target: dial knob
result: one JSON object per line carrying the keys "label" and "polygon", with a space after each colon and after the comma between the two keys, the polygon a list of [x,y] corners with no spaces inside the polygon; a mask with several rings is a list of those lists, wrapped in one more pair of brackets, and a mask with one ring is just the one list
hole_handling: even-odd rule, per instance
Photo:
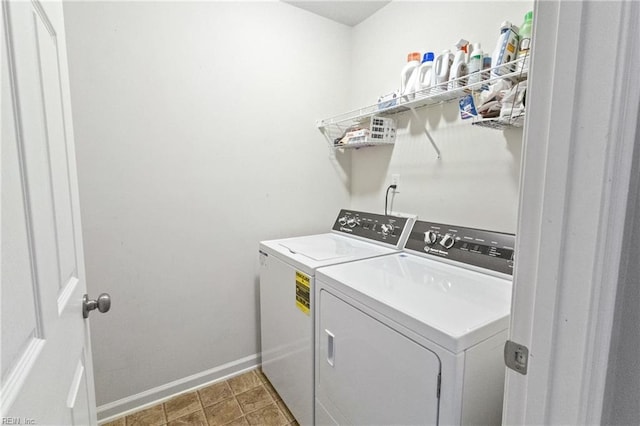
{"label": "dial knob", "polygon": [[394,226],[390,224],[382,224],[381,227],[382,234],[385,235],[389,234],[394,228]]}
{"label": "dial knob", "polygon": [[424,233],[424,242],[428,245],[433,245],[437,240],[437,234],[435,231],[431,230],[430,230]]}
{"label": "dial knob", "polygon": [[352,228],[356,226],[358,224],[358,220],[357,222],[356,218],[351,217],[347,219],[347,225]]}
{"label": "dial knob", "polygon": [[346,225],[347,221],[347,220],[346,216],[345,216],[338,218],[338,223],[342,226]]}
{"label": "dial knob", "polygon": [[449,249],[454,245],[455,241],[454,237],[450,234],[448,233],[444,235],[439,244],[447,249]]}

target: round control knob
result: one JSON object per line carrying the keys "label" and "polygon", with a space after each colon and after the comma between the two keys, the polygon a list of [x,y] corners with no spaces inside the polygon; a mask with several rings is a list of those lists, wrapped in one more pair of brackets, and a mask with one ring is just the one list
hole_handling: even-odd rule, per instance
{"label": "round control knob", "polygon": [[347,220],[346,216],[345,216],[338,218],[338,223],[342,226],[346,225],[347,221]]}
{"label": "round control knob", "polygon": [[351,217],[347,219],[347,225],[352,228],[356,226],[358,223],[356,219],[352,217]]}
{"label": "round control knob", "polygon": [[454,237],[450,234],[447,233],[442,239],[441,238],[440,245],[441,245],[447,249],[449,249],[454,245],[455,241]]}
{"label": "round control knob", "polygon": [[428,245],[433,245],[437,240],[437,234],[435,231],[431,230],[430,230],[424,233],[424,242]]}
{"label": "round control knob", "polygon": [[390,224],[382,224],[381,227],[382,234],[385,235],[389,234],[394,228],[394,226]]}

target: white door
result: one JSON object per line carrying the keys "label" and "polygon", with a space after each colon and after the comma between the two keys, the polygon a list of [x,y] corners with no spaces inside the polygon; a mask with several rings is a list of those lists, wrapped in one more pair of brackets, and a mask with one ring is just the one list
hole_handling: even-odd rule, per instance
{"label": "white door", "polygon": [[97,424],[88,321],[82,316],[82,299],[86,289],[80,221],[63,13],[61,2],[2,1],[2,110],[1,181],[2,197],[1,238],[2,242],[1,297],[1,415],[3,424]]}

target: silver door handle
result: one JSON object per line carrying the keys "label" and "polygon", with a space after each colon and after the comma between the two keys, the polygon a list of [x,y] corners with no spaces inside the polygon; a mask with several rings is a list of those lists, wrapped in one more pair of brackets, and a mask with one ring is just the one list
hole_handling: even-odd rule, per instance
{"label": "silver door handle", "polygon": [[83,314],[83,318],[88,318],[90,311],[97,309],[102,313],[108,312],[110,308],[111,302],[110,295],[106,293],[102,293],[96,300],[89,300],[87,293],[83,297],[83,306],[82,310]]}

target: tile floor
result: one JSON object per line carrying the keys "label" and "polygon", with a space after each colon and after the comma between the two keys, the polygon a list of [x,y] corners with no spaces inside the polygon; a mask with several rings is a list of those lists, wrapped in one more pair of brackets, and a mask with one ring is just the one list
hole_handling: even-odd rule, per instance
{"label": "tile floor", "polygon": [[215,384],[176,397],[165,402],[104,424],[103,426],[131,426],[135,425],[158,426],[199,425],[203,426],[242,425],[256,425],[273,426],[298,425],[278,394],[258,368],[243,374]]}

